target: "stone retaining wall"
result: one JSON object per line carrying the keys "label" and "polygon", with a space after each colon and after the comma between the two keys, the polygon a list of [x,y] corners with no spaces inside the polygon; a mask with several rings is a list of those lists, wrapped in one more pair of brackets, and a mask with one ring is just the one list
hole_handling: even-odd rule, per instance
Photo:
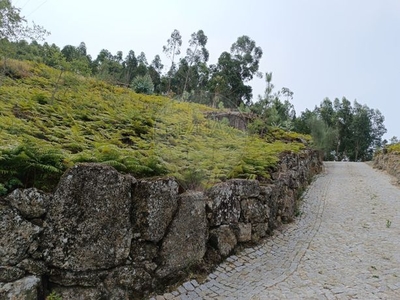
{"label": "stone retaining wall", "polygon": [[389,153],[383,153],[376,155],[374,158],[374,167],[386,171],[397,178],[398,183],[400,183],[400,156],[399,154]]}
{"label": "stone retaining wall", "polygon": [[295,214],[297,196],[308,184],[313,175],[320,172],[322,163],[318,153],[313,151],[305,151],[300,154],[285,153],[282,157],[279,165],[272,174],[270,182],[264,183],[254,180],[230,180],[216,185],[204,192],[181,191],[175,178],[136,179],[129,175],[121,174],[111,167],[97,164],[80,164],[68,170],[63,176],[54,194],[46,194],[35,189],[16,190],[0,200],[0,299],[44,299],[47,294],[54,291],[64,299],[136,299],[161,290],[167,285],[181,280],[191,268],[203,268],[220,262],[244,243],[254,243],[267,236],[284,222],[290,222]]}

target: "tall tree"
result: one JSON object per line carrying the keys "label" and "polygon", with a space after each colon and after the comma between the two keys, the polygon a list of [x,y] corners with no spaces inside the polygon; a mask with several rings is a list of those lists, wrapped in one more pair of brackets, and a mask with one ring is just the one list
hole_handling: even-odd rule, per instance
{"label": "tall tree", "polygon": [[94,60],[92,65],[93,71],[98,77],[104,80],[115,83],[119,83],[123,73],[123,63],[122,59],[123,53],[119,50],[116,55],[112,55],[108,50],[102,49],[95,60]]}
{"label": "tall tree", "polygon": [[66,45],[61,51],[61,52],[65,58],[65,59],[69,64],[69,70],[79,74],[85,75],[89,75],[91,72],[90,66],[91,62],[90,58],[86,53],[86,47],[84,43],[83,42],[77,47],[70,45]]}
{"label": "tall tree", "polygon": [[132,81],[135,76],[136,70],[138,66],[138,62],[134,51],[130,50],[123,63],[122,64],[123,68],[122,79],[123,83],[127,85],[130,85]]}
{"label": "tall tree", "polygon": [[179,55],[180,53],[180,48],[182,44],[182,38],[179,31],[176,28],[172,33],[170,37],[167,41],[167,45],[163,45],[163,51],[171,60],[171,65],[168,76],[169,76],[168,85],[168,92],[170,91],[171,87],[171,79],[176,70],[175,63],[175,56]]}
{"label": "tall tree", "polygon": [[246,82],[252,79],[255,76],[262,78],[262,74],[258,71],[259,69],[259,63],[263,53],[261,47],[257,47],[255,41],[251,40],[248,36],[240,36],[237,40],[231,47],[231,53],[234,57],[240,64],[241,70],[241,75],[242,79]]}
{"label": "tall tree", "polygon": [[[220,94],[224,99],[224,103],[230,107],[238,107],[242,104],[249,104],[252,98],[252,90],[251,86],[245,84],[249,81],[252,80],[254,76],[262,77],[262,74],[258,71],[259,67],[259,62],[262,56],[262,49],[256,46],[255,42],[247,36],[243,36],[238,38],[236,42],[231,46],[230,53],[224,51],[219,58],[217,65],[213,69],[213,74],[210,83],[210,88],[212,92]],[[222,82],[224,86],[221,85]]]}
{"label": "tall tree", "polygon": [[185,92],[187,87],[190,75],[194,72],[193,65],[199,67],[200,64],[205,64],[208,60],[209,56],[209,52],[205,47],[207,43],[208,38],[204,33],[202,29],[197,32],[192,33],[191,38],[189,41],[189,47],[186,53],[186,61],[188,65],[185,81],[183,89],[183,92]]}
{"label": "tall tree", "polygon": [[137,58],[138,66],[136,72],[136,76],[145,76],[148,72],[148,64],[146,56],[144,52],[141,52],[139,56]]}
{"label": "tall tree", "polygon": [[372,124],[369,113],[369,108],[365,105],[363,106],[356,101],[355,100],[353,108],[353,115],[352,122],[350,128],[351,133],[350,144],[353,149],[348,151],[350,155],[356,162],[362,155],[363,159],[367,153],[368,149],[373,141],[372,130]]}
{"label": "tall tree", "polygon": [[156,55],[148,68],[148,72],[152,80],[154,87],[154,92],[158,94],[161,93],[161,73],[164,66],[161,61],[161,59],[159,55]]}

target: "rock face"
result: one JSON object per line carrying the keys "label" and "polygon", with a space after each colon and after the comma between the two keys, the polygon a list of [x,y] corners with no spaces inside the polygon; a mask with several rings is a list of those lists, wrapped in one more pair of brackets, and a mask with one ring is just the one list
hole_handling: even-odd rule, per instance
{"label": "rock face", "polygon": [[6,197],[6,201],[8,201],[12,207],[16,208],[20,212],[22,216],[28,219],[40,218],[46,213],[46,209],[51,199],[51,195],[43,193],[35,188],[30,188],[24,190],[20,189],[16,189],[10,194]]}
{"label": "rock face", "polygon": [[5,300],[35,300],[43,298],[42,284],[41,279],[35,276],[29,276],[11,283],[3,284],[0,281],[0,299]]}
{"label": "rock face", "polygon": [[209,199],[208,203],[208,207],[211,212],[211,219],[210,217],[211,226],[217,226],[231,224],[236,224],[239,222],[241,210],[240,204],[240,200],[247,197],[257,197],[260,192],[259,182],[255,180],[248,180],[234,179],[214,186],[206,193]]}
{"label": "rock face", "polygon": [[132,186],[136,181],[133,177],[120,175],[114,168],[106,166],[81,164],[70,169],[62,177],[49,208],[46,220],[47,226],[44,232],[42,245],[44,258],[49,265],[62,269],[81,271],[111,268],[124,263],[129,254],[132,237],[132,230],[130,221],[131,199]]}
{"label": "rock face", "polygon": [[0,299],[44,299],[52,290],[64,299],[141,299],[168,283],[172,283],[190,268],[216,264],[236,250],[239,243],[256,242],[267,236],[284,222],[290,222],[296,210],[296,200],[299,193],[308,183],[309,179],[321,170],[321,162],[316,152],[306,151],[299,154],[286,153],[273,173],[271,182],[261,183],[255,180],[235,179],[220,183],[203,192],[192,192],[180,193],[177,181],[172,177],[135,180],[132,176],[119,174],[113,167],[96,164],[80,164],[68,170],[63,176],[54,194],[50,195],[34,189],[17,190],[4,198],[0,198]]}
{"label": "rock face", "polygon": [[0,266],[14,266],[34,252],[38,246],[38,241],[39,235],[42,231],[42,229],[26,220],[13,208],[0,203]]}
{"label": "rock face", "polygon": [[159,277],[165,277],[170,275],[191,265],[193,265],[201,261],[206,251],[206,244],[208,237],[208,228],[206,218],[205,203],[206,199],[203,193],[197,192],[181,194],[179,200],[179,209],[172,223],[169,231],[163,241],[160,256],[162,261],[161,266],[156,272]]}
{"label": "rock face", "polygon": [[219,251],[220,254],[224,257],[228,256],[230,254],[237,244],[237,240],[235,235],[232,229],[227,225],[223,225],[215,229],[210,232],[210,244]]}
{"label": "rock face", "polygon": [[254,119],[254,115],[253,115],[249,113],[237,112],[232,111],[230,112],[222,112],[214,113],[216,112],[206,113],[206,117],[210,119],[221,121],[225,119],[228,120],[230,126],[238,129],[244,131],[247,129],[249,123]]}
{"label": "rock face", "polygon": [[165,179],[143,179],[135,186],[133,200],[133,208],[134,214],[133,219],[133,223],[141,235],[141,238],[153,242],[159,242],[164,237],[166,230],[172,219],[176,211],[178,205],[177,198],[179,185],[173,178],[167,178]]}

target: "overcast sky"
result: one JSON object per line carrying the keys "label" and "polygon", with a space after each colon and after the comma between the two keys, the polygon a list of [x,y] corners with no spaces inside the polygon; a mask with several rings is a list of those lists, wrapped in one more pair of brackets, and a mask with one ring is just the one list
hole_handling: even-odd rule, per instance
{"label": "overcast sky", "polygon": [[[149,62],[159,53],[166,68],[170,64],[162,54],[162,49],[173,30],[178,29],[183,37],[185,50],[191,34],[201,28],[208,37],[207,47],[210,52],[210,63],[215,63],[222,52],[227,51],[240,35],[249,35],[264,52],[260,67],[261,72],[273,72],[273,83],[277,89],[287,87],[294,92],[293,103],[298,115],[307,108],[311,110],[326,97],[332,99],[345,97],[353,102],[354,100],[380,110],[386,118],[385,124],[388,130],[385,138],[396,136],[400,138],[400,42],[400,0],[248,0],[244,1],[232,0],[144,0],[140,1],[124,0],[105,1],[101,0],[14,0],[12,5],[22,8],[22,15],[52,32],[46,41],[62,47],[68,44],[78,46],[81,41],[85,42],[89,52],[94,59],[102,48],[114,54],[120,50],[126,55],[129,50],[134,50],[137,56],[143,50]],[[254,99],[265,91],[265,78],[252,81]]]}

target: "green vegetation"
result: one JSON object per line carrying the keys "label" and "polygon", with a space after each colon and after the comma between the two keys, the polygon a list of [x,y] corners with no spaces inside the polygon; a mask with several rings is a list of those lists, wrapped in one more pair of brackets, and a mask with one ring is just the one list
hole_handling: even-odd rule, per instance
{"label": "green vegetation", "polygon": [[[308,110],[297,117],[292,103],[293,92],[285,87],[275,93],[271,73],[265,73],[267,87],[264,96],[252,103],[252,88],[247,83],[256,76],[260,77],[259,64],[263,52],[249,36],[238,37],[229,50],[222,53],[215,65],[208,65],[207,37],[202,30],[192,33],[185,56],[181,57],[182,35],[175,29],[162,50],[171,60],[169,71],[162,73],[164,67],[158,54],[150,64],[142,51],[138,56],[131,49],[126,57],[119,50],[115,55],[103,48],[94,60],[88,53],[84,41],[77,46],[67,45],[61,49],[56,44],[39,43],[35,40],[43,40],[47,33],[41,26],[29,27],[17,8],[13,7],[10,0],[0,0],[0,196],[17,187],[35,186],[45,190],[52,190],[63,172],[69,167],[80,162],[97,162],[110,165],[122,172],[130,173],[137,177],[164,175],[176,176],[184,188],[197,189],[230,178],[268,179],[270,172],[275,166],[281,153],[287,151],[298,151],[309,144],[324,151],[326,157],[348,157],[353,160],[370,158],[375,148],[382,145],[381,139],[386,130],[383,124],[384,118],[380,112],[354,102],[354,106],[346,99],[331,101],[327,98],[313,111]],[[253,120],[246,133],[228,126],[228,120],[216,121],[206,118],[205,112],[216,111],[216,106],[221,110],[233,108],[250,115]]]}
{"label": "green vegetation", "polygon": [[80,162],[99,162],[111,165],[121,172],[130,173],[138,177],[161,175],[175,175],[188,188],[198,188],[229,178],[268,178],[270,169],[275,166],[279,154],[285,151],[298,151],[306,146],[301,141],[306,141],[310,138],[278,129],[272,130],[262,139],[255,135],[251,135],[228,126],[224,121],[218,122],[206,118],[204,113],[215,109],[200,104],[181,102],[160,96],[136,94],[130,88],[118,87],[96,79],[81,76],[67,71],[63,72],[40,63],[25,61],[8,60],[7,75],[3,77],[0,89],[0,192],[5,193],[18,186],[35,186],[45,190],[52,190],[62,173],[69,167]]}
{"label": "green vegetation", "polygon": [[307,110],[294,120],[294,130],[298,132],[307,133],[312,135],[315,146],[324,151],[326,159],[348,159],[354,161],[362,160],[363,161],[372,159],[374,152],[385,144],[381,137],[386,133],[386,129],[384,125],[384,117],[378,109],[371,109],[366,105],[362,105],[355,100],[353,104],[343,96],[342,100],[336,99],[332,102],[329,98],[325,98],[321,103],[319,107],[315,107],[313,111]]}
{"label": "green vegetation", "polygon": [[49,294],[46,298],[46,300],[62,300],[62,297],[56,293],[55,292],[51,292],[51,294]]}
{"label": "green vegetation", "polygon": [[391,144],[386,147],[386,148],[388,152],[389,153],[396,154],[400,154],[400,143],[394,143],[396,144]]}
{"label": "green vegetation", "polygon": [[389,228],[391,227],[392,222],[390,220],[386,220],[386,227]]}

